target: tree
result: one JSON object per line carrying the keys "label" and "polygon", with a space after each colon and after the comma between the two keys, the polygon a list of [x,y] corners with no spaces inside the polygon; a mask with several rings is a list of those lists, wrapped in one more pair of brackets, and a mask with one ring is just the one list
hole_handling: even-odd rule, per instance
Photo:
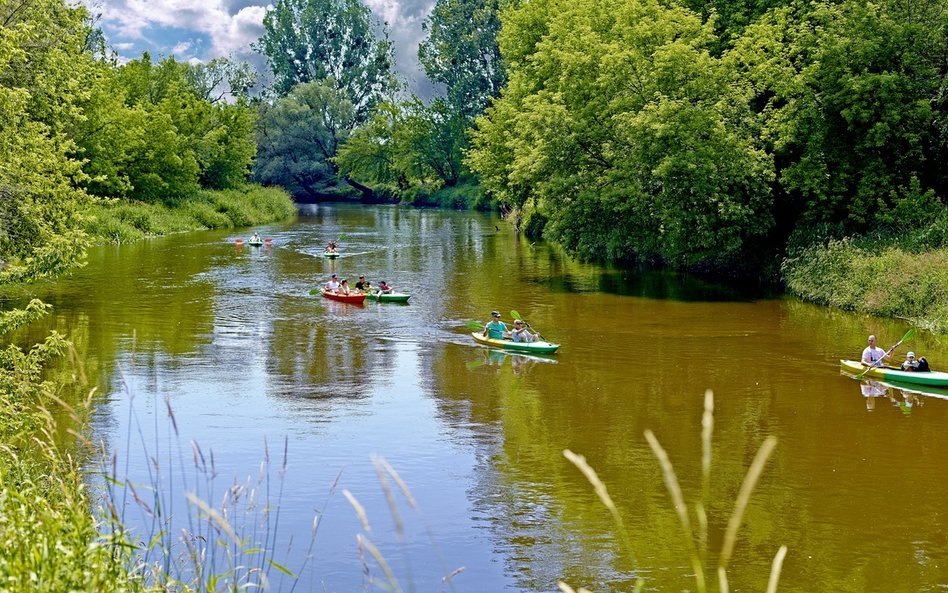
{"label": "tree", "polygon": [[86,10],[69,6],[59,0],[37,0],[29,3],[0,0],[0,155],[0,258],[0,282],[18,282],[63,272],[80,262],[86,242],[80,227],[82,206],[91,200],[77,185],[85,178],[78,160],[72,157],[76,149],[70,135],[82,118],[81,105],[98,71],[90,55],[84,51]]}
{"label": "tree", "polygon": [[[272,105],[264,105],[261,111],[257,133],[259,159],[255,163],[254,173],[262,183],[282,185],[295,195],[317,199],[338,193],[338,167],[332,159],[353,128],[356,120],[356,108],[332,80],[300,83],[285,97],[279,99]],[[354,187],[362,189],[357,182],[346,179]]]}
{"label": "tree", "polygon": [[549,217],[546,234],[584,255],[669,262],[687,269],[730,266],[753,253],[772,226],[770,185],[773,164],[758,142],[759,122],[748,106],[748,89],[734,81],[724,63],[710,55],[709,48],[716,40],[712,26],[687,9],[653,0],[556,0],[524,4],[506,14],[500,42],[510,69],[510,82],[502,95],[477,122],[468,162],[499,199],[518,212],[531,205]]}
{"label": "tree", "polygon": [[275,78],[274,89],[278,96],[286,96],[297,84],[330,80],[353,107],[356,120],[361,122],[367,119],[372,108],[394,88],[394,78],[391,72],[394,59],[392,45],[384,28],[381,38],[376,36],[377,27],[370,11],[360,0],[278,0],[264,18],[264,33],[254,48],[266,57]]}
{"label": "tree", "polygon": [[506,82],[506,71],[497,40],[501,25],[499,14],[499,0],[438,0],[429,16],[423,24],[423,30],[428,33],[427,39],[419,45],[418,56],[430,80],[445,84],[447,101],[454,111],[467,117],[472,117],[481,114],[491,99],[497,97]]}

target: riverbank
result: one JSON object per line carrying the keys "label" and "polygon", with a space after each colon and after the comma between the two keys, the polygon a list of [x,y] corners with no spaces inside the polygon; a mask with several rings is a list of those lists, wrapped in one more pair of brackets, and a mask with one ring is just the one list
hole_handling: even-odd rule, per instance
{"label": "riverbank", "polygon": [[792,252],[783,262],[781,268],[788,292],[811,302],[879,316],[905,319],[914,325],[935,333],[948,333],[948,216],[916,231],[864,237],[833,239]]}
{"label": "riverbank", "polygon": [[148,237],[188,231],[245,227],[286,220],[296,215],[296,207],[288,193],[279,188],[247,184],[241,188],[225,190],[200,190],[194,197],[175,206],[115,200],[105,200],[98,203],[89,210],[84,230],[96,241],[127,243]]}

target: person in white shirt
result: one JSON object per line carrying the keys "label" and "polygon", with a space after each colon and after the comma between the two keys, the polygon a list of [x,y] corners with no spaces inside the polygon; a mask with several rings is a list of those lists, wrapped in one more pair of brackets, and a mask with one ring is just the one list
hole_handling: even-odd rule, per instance
{"label": "person in white shirt", "polygon": [[333,274],[330,280],[326,285],[326,290],[332,292],[336,292],[340,289],[340,284],[337,278],[337,274]]}
{"label": "person in white shirt", "polygon": [[864,365],[870,367],[881,367],[884,359],[889,357],[889,353],[876,346],[876,336],[871,334],[868,338],[868,345],[863,351],[861,360]]}

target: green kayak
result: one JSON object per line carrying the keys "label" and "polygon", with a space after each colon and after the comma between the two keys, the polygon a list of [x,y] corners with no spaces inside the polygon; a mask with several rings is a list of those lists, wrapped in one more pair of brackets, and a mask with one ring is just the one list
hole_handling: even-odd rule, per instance
{"label": "green kayak", "polygon": [[494,339],[483,336],[483,332],[474,332],[471,334],[475,341],[481,344],[514,352],[537,353],[553,353],[559,348],[559,344],[554,344],[546,341],[524,342],[514,342],[508,339]]}
{"label": "green kayak", "polygon": [[852,375],[859,375],[865,372],[864,378],[878,379],[906,384],[920,385],[936,387],[948,387],[948,373],[935,371],[925,372],[919,372],[903,371],[897,368],[885,367],[872,368],[867,371],[865,366],[858,361],[846,360],[840,360],[841,370],[845,373]]}
{"label": "green kayak", "polygon": [[403,293],[391,292],[393,293],[379,293],[371,292],[367,294],[367,298],[373,300],[380,302],[397,302],[404,303],[408,301],[411,295]]}
{"label": "green kayak", "polygon": [[322,255],[326,258],[331,259],[335,259],[339,257],[341,253],[335,252],[328,252],[324,251]]}

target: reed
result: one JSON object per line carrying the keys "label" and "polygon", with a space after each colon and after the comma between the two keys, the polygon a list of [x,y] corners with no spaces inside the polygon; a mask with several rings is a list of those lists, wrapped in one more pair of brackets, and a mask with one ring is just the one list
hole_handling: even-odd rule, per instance
{"label": "reed", "polygon": [[[693,524],[689,507],[686,502],[671,460],[653,432],[647,429],[644,435],[660,466],[666,488],[679,522],[695,581],[695,590],[699,593],[706,593],[710,588],[708,574],[710,568],[708,558],[708,521],[705,509],[710,493],[714,399],[709,389],[705,394],[702,421],[702,449],[701,466],[702,470],[701,499],[695,503],[693,511],[697,521],[697,529]],[[730,515],[715,570],[719,592],[725,593],[729,591],[727,567],[732,557],[738,531],[754,489],[777,442],[775,437],[769,436],[763,442],[746,473],[732,511]],[[619,533],[620,539],[634,559],[631,538],[625,528],[621,517],[604,484],[593,469],[586,463],[585,458],[565,449],[564,456],[579,469],[593,487],[597,495],[612,515]],[[767,592],[772,593],[776,592],[783,560],[788,549],[783,545],[778,551],[773,561]],[[643,579],[639,579],[634,591],[641,591],[645,584]],[[560,589],[566,593],[574,591],[566,584],[561,582]]]}

